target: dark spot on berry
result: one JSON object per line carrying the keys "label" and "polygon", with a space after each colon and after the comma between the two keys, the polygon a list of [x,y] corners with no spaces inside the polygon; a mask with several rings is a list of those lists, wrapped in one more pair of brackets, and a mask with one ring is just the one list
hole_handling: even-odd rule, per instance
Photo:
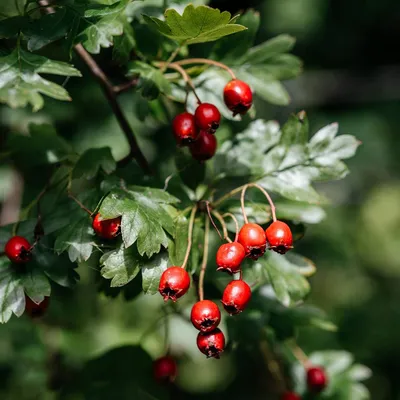
{"label": "dark spot on berry", "polygon": [[30,253],[29,249],[25,249],[25,247],[22,247],[20,251],[19,258],[22,261],[27,262],[31,260],[31,251]]}
{"label": "dark spot on berry", "polygon": [[177,291],[170,288],[171,287],[166,287],[162,292],[163,296],[171,298],[174,298],[176,296],[177,292]]}
{"label": "dark spot on berry", "polygon": [[213,122],[210,124],[210,128],[209,133],[215,133],[215,132],[219,127],[219,123],[215,122]]}
{"label": "dark spot on berry", "polygon": [[236,306],[232,305],[225,305],[224,303],[224,307],[227,312],[231,315],[233,315],[239,313],[239,311]]}
{"label": "dark spot on berry", "polygon": [[207,328],[214,325],[215,321],[216,320],[212,319],[208,318],[209,319],[205,319],[202,323],[201,321],[201,325],[203,328]]}
{"label": "dark spot on berry", "polygon": [[289,250],[283,245],[279,245],[281,246],[277,246],[273,248],[274,251],[280,254],[284,254]]}
{"label": "dark spot on berry", "polygon": [[265,252],[265,248],[263,247],[253,247],[255,248],[251,248],[248,257],[254,260],[256,260],[262,256]]}
{"label": "dark spot on berry", "polygon": [[221,358],[220,357],[220,350],[214,346],[212,345],[207,348],[207,358],[209,358],[213,357],[217,359]]}

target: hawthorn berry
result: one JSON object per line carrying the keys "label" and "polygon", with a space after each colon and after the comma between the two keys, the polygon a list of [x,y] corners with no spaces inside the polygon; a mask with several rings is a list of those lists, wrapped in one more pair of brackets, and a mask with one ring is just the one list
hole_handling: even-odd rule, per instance
{"label": "hawthorn berry", "polygon": [[216,136],[205,131],[201,131],[199,136],[197,140],[189,145],[190,152],[193,158],[199,161],[205,161],[213,157],[216,151],[217,145],[217,141]]}
{"label": "hawthorn berry", "polygon": [[323,368],[322,367],[314,366],[315,367],[308,368],[307,371],[307,384],[309,391],[315,393],[319,393],[323,391],[327,385],[328,380],[325,372]]}
{"label": "hawthorn berry", "polygon": [[199,332],[197,339],[197,345],[200,351],[207,356],[207,358],[213,357],[219,359],[220,355],[223,351],[225,346],[225,338],[223,332],[218,328],[210,332]]}
{"label": "hawthorn berry", "polygon": [[277,220],[272,223],[265,231],[267,240],[268,244],[269,242],[269,247],[277,253],[284,254],[293,247],[293,240],[292,233],[289,226],[285,223],[281,221]]}
{"label": "hawthorn berry", "polygon": [[246,256],[254,260],[256,260],[260,257],[265,253],[266,245],[266,235],[262,227],[254,223],[246,223],[241,229],[239,233],[238,239],[239,243],[243,246],[245,250]]}
{"label": "hawthorn berry", "polygon": [[157,359],[153,363],[153,375],[156,381],[160,383],[164,383],[173,382],[177,375],[177,366],[176,362],[174,358],[168,355],[167,355]]}
{"label": "hawthorn berry", "polygon": [[8,258],[14,263],[18,264],[23,263],[30,261],[31,257],[31,246],[29,242],[23,237],[19,236],[14,236],[9,239],[5,246],[5,253]]}
{"label": "hawthorn berry", "polygon": [[199,136],[200,131],[195,122],[195,118],[193,114],[186,112],[179,114],[174,118],[172,125],[174,135],[178,145],[187,145],[197,140]]}
{"label": "hawthorn berry", "polygon": [[295,393],[293,392],[287,392],[282,395],[281,400],[301,400],[301,397]]}
{"label": "hawthorn berry", "polygon": [[201,103],[197,108],[195,112],[195,122],[198,128],[212,134],[218,129],[221,117],[220,113],[218,109],[215,105],[208,103]]}
{"label": "hawthorn berry", "polygon": [[245,257],[245,250],[243,246],[238,242],[234,242],[221,245],[218,250],[216,256],[216,263],[218,267],[217,270],[225,271],[231,274],[238,272],[240,270],[240,266],[242,262]]}
{"label": "hawthorn berry", "polygon": [[44,299],[41,303],[37,304],[27,296],[25,294],[25,312],[29,317],[33,318],[37,318],[42,317],[45,313],[49,305],[49,297],[44,297]]}
{"label": "hawthorn berry", "polygon": [[249,110],[252,105],[252,93],[251,89],[248,84],[238,79],[234,79],[227,83],[224,89],[224,101],[229,110],[233,111],[233,115],[240,114],[244,115]]}
{"label": "hawthorn berry", "polygon": [[242,280],[232,280],[225,288],[222,298],[222,303],[226,311],[231,315],[235,315],[242,312],[245,308],[251,298],[251,288],[247,283]]}
{"label": "hawthorn berry", "polygon": [[221,318],[221,314],[219,308],[217,304],[209,300],[202,300],[194,304],[191,311],[191,321],[195,328],[203,332],[210,332],[214,330],[219,325]]}
{"label": "hawthorn berry", "polygon": [[121,217],[110,219],[101,219],[100,213],[97,213],[93,220],[92,226],[96,234],[100,237],[107,239],[112,239],[116,237],[120,231],[121,221]]}
{"label": "hawthorn berry", "polygon": [[185,294],[189,288],[190,284],[190,276],[186,270],[178,266],[173,266],[166,269],[163,273],[160,279],[159,287],[159,291],[163,298],[165,302],[170,299],[174,302]]}

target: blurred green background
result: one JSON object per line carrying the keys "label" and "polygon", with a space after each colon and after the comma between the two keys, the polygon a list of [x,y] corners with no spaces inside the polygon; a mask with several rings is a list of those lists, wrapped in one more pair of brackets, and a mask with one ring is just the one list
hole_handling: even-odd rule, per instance
{"label": "blurred green background", "polygon": [[[370,367],[375,375],[367,382],[373,400],[400,400],[400,386],[397,369],[400,358],[400,184],[400,145],[398,128],[400,111],[400,53],[397,48],[400,37],[400,2],[396,0],[268,0],[237,3],[225,0],[217,0],[210,5],[235,12],[249,6],[260,11],[262,23],[258,38],[260,42],[280,33],[290,33],[298,38],[294,53],[304,60],[304,73],[299,79],[285,83],[293,100],[289,107],[275,107],[262,102],[257,104],[258,117],[284,122],[291,111],[307,110],[312,132],[331,122],[339,121],[340,133],[355,134],[363,143],[354,159],[349,162],[351,173],[346,179],[318,187],[332,200],[332,206],[327,209],[327,217],[321,224],[308,227],[305,237],[298,245],[299,252],[315,261],[319,272],[311,278],[312,290],[309,302],[326,310],[339,328],[336,334],[308,329],[301,332],[299,342],[308,351],[343,348],[353,353],[358,361]],[[7,325],[0,327],[0,399],[52,399],[54,395],[46,389],[49,378],[44,362],[49,362],[51,373],[50,385],[57,386],[57,366],[61,356],[71,366],[78,365],[83,361],[117,345],[140,342],[154,358],[163,352],[163,325],[155,323],[160,314],[161,297],[141,297],[128,303],[120,296],[116,299],[98,296],[93,281],[97,266],[80,265],[81,282],[74,292],[58,288],[54,293],[45,327],[38,327],[25,317],[12,319]],[[86,73],[84,78],[65,83],[75,101],[68,105],[47,99],[43,111],[33,114],[28,110],[12,110],[0,107],[0,143],[11,130],[24,130],[30,121],[53,121],[61,134],[70,138],[80,152],[91,146],[112,145],[114,155],[119,159],[127,153],[126,143],[96,83]],[[217,392],[223,390],[235,379],[234,364],[229,356],[217,360],[205,360],[194,345],[196,332],[178,316],[170,326],[174,353],[183,355],[180,363],[181,371],[176,398],[202,398],[201,391],[217,391],[207,399],[226,398]],[[160,129],[155,121],[140,122],[134,115],[136,97],[130,92],[122,96],[123,104],[149,159],[164,163],[167,171],[174,145],[169,142],[168,129]],[[24,195],[26,199],[44,185],[44,177],[27,173],[29,187]],[[0,200],[9,190],[9,170],[1,167]],[[254,375],[261,392],[261,378]],[[105,61],[109,54],[105,51],[102,56]],[[84,73],[86,69],[75,60]]]}

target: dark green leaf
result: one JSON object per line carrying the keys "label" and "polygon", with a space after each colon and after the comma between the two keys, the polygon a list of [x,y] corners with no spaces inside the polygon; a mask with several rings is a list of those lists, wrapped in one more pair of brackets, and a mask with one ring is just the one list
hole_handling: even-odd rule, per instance
{"label": "dark green leaf", "polygon": [[13,17],[1,20],[0,25],[0,39],[9,38],[16,36],[25,26],[28,22],[27,18],[22,16],[15,16]]}
{"label": "dark green leaf", "polygon": [[36,303],[39,303],[43,301],[45,296],[50,296],[51,291],[51,287],[49,281],[47,277],[39,268],[34,266],[32,269],[28,267],[28,271],[21,276],[21,283],[24,288],[25,293]]}
{"label": "dark green leaf", "polygon": [[182,15],[178,14],[177,10],[171,9],[166,10],[165,15],[165,21],[154,17],[144,16],[146,22],[156,27],[160,33],[168,37],[181,43],[189,44],[209,42],[217,40],[223,37],[247,29],[241,25],[234,24],[235,20],[231,20],[231,14],[226,11],[222,12],[207,6],[201,6],[195,7],[190,3],[184,10]]}
{"label": "dark green leaf", "polygon": [[174,221],[175,228],[174,237],[174,241],[172,241],[168,247],[169,256],[169,260],[171,265],[181,266],[183,262],[186,252],[188,241],[188,222],[187,218],[183,215],[179,215]]}
{"label": "dark green leaf", "polygon": [[198,187],[199,184],[203,182],[205,177],[206,171],[206,167],[204,163],[200,163],[192,157],[187,149],[182,148],[177,150],[175,157],[175,164],[182,182],[191,189],[194,190]]}
{"label": "dark green leaf", "polygon": [[294,145],[305,145],[308,140],[309,128],[308,119],[305,112],[303,111],[295,115],[291,115],[286,123],[282,127],[282,134],[280,139],[280,143],[287,148]]}
{"label": "dark green leaf", "polygon": [[20,107],[24,107],[28,104],[32,105],[33,111],[36,111],[43,107],[44,102],[41,93],[58,100],[71,100],[67,92],[62,86],[44,79],[39,75],[44,73],[65,76],[81,76],[80,72],[72,66],[66,63],[48,59],[48,58],[29,53],[17,47],[10,55],[4,57],[0,57],[0,102],[6,103],[13,108]]}
{"label": "dark green leaf", "polygon": [[136,42],[133,28],[132,27],[125,17],[123,20],[123,35],[115,37],[114,41],[113,54],[113,59],[119,63],[124,65],[130,60],[132,52],[136,45]]}
{"label": "dark green leaf", "polygon": [[94,178],[98,173],[102,169],[106,174],[110,174],[112,172],[116,169],[116,163],[112,155],[110,147],[104,147],[102,148],[93,148],[88,150],[81,155],[75,166],[73,170],[73,178],[75,179],[85,177],[83,178],[89,179]]}
{"label": "dark green leaf", "polygon": [[168,263],[168,254],[165,252],[158,254],[154,256],[149,260],[144,262],[142,269],[142,278],[143,292],[146,294],[156,294],[158,291],[159,284],[162,273],[167,269]]}

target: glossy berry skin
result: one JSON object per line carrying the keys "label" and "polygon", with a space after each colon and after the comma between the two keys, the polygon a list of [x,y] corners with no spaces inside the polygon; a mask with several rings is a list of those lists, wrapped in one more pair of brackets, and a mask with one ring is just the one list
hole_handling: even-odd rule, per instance
{"label": "glossy berry skin", "polygon": [[323,368],[321,367],[312,367],[307,370],[307,385],[310,392],[315,393],[319,393],[323,391],[327,385],[328,382],[326,374]]}
{"label": "glossy berry skin", "polygon": [[197,345],[200,351],[207,356],[207,358],[213,357],[219,359],[220,355],[223,351],[225,347],[225,339],[224,335],[221,330],[217,328],[213,331],[204,333],[205,332],[199,332],[197,339]]}
{"label": "glossy berry skin", "polygon": [[195,112],[195,122],[198,128],[209,133],[213,134],[218,129],[220,122],[221,117],[220,113],[218,109],[215,105],[208,103],[201,103],[197,108]]}
{"label": "glossy berry skin", "polygon": [[234,79],[227,83],[224,89],[223,96],[224,94],[224,101],[229,110],[233,111],[233,115],[240,114],[244,115],[251,108],[253,99],[252,93],[251,89],[248,84],[238,79]]}
{"label": "glossy berry skin", "polygon": [[191,311],[191,321],[195,328],[203,332],[210,332],[217,328],[220,322],[221,318],[221,314],[219,308],[217,304],[209,300],[202,300],[194,304]]}
{"label": "glossy berry skin", "polygon": [[245,250],[246,256],[254,260],[256,260],[260,257],[265,253],[266,245],[266,235],[262,227],[256,224],[252,223],[246,223],[241,229],[239,233],[238,239],[239,243],[243,246]]}
{"label": "glossy berry skin", "polygon": [[158,359],[153,362],[153,375],[155,380],[159,383],[166,383],[173,382],[177,375],[177,365],[175,359],[168,355],[167,355]]}
{"label": "glossy berry skin", "polygon": [[190,151],[193,158],[199,161],[205,161],[213,157],[216,151],[217,147],[217,141],[216,136],[205,131],[201,131],[199,136],[197,140],[189,146]]}
{"label": "glossy berry skin", "polygon": [[238,272],[240,270],[240,266],[242,262],[245,257],[245,250],[243,246],[238,242],[234,242],[221,245],[218,250],[216,256],[216,263],[218,267],[217,270],[225,271],[231,274]]}
{"label": "glossy berry skin", "polygon": [[96,214],[93,220],[92,226],[96,234],[100,237],[104,239],[114,239],[118,235],[120,231],[121,221],[121,217],[110,219],[101,219],[100,214]]}
{"label": "glossy berry skin", "polygon": [[172,123],[173,131],[176,140],[178,145],[184,146],[189,144],[197,140],[200,133],[200,131],[195,122],[195,119],[193,114],[187,112],[183,112],[185,113],[178,114],[174,119]]}
{"label": "glossy berry skin", "polygon": [[186,270],[178,266],[172,266],[165,270],[160,278],[159,289],[160,294],[161,294],[166,302],[169,298],[174,302],[185,294],[189,288],[190,284],[190,277]]}
{"label": "glossy berry skin", "polygon": [[30,261],[31,257],[31,246],[29,242],[23,237],[19,236],[14,236],[9,239],[5,246],[5,254],[13,263],[20,264]]}
{"label": "glossy berry skin", "polygon": [[37,304],[31,300],[28,296],[25,296],[25,313],[30,317],[34,319],[34,318],[38,318],[43,316],[46,312],[49,305],[49,297],[44,297],[44,299],[41,303]]}
{"label": "glossy berry skin", "polygon": [[295,393],[293,392],[286,392],[281,396],[281,400],[301,400],[301,397]]}
{"label": "glossy berry skin", "polygon": [[288,251],[293,248],[293,240],[292,233],[289,226],[285,223],[281,221],[277,220],[270,225],[265,231],[268,244],[271,249],[281,254],[285,254]]}
{"label": "glossy berry skin", "polygon": [[222,303],[226,311],[231,315],[235,315],[242,312],[244,310],[251,298],[251,288],[247,283],[242,280],[232,280],[226,287],[223,293],[222,299]]}

